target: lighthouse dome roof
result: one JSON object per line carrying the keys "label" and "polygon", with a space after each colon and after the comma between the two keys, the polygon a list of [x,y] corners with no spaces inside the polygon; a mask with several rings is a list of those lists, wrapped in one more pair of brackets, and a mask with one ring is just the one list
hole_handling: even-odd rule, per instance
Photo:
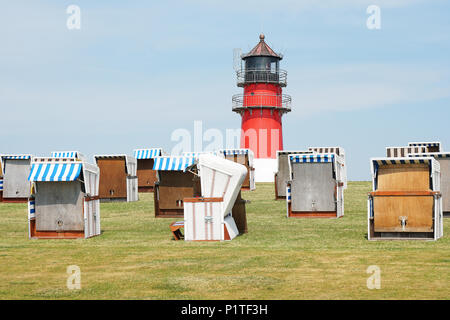
{"label": "lighthouse dome roof", "polygon": [[261,33],[259,37],[260,39],[259,43],[248,53],[242,56],[242,60],[251,57],[260,56],[264,56],[275,57],[281,60],[282,59],[282,55],[274,52],[265,41],[265,35]]}

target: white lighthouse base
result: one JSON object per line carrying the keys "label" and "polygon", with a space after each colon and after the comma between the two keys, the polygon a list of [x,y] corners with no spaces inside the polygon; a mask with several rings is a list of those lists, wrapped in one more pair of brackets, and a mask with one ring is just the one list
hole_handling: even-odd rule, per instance
{"label": "white lighthouse base", "polygon": [[277,170],[277,160],[275,159],[254,159],[253,165],[255,169],[255,182],[274,182],[274,175]]}

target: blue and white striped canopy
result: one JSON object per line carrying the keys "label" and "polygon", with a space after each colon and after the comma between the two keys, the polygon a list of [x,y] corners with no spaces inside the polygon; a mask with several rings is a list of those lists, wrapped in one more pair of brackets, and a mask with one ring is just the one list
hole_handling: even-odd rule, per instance
{"label": "blue and white striped canopy", "polygon": [[226,155],[245,155],[249,153],[249,149],[221,149],[223,150],[219,150],[218,152]]}
{"label": "blue and white striped canopy", "polygon": [[30,174],[28,178],[29,181],[75,181],[80,175],[82,167],[82,163],[33,163],[32,165]]}
{"label": "blue and white striped canopy", "polygon": [[298,150],[299,151],[291,150],[278,150],[277,153],[277,155],[281,155],[298,154],[312,154],[313,152],[314,151]]}
{"label": "blue and white striped canopy", "polygon": [[56,151],[58,152],[53,152],[51,153],[51,157],[56,158],[77,158],[78,156],[78,152],[76,151],[68,151],[62,152]]}
{"label": "blue and white striped canopy", "polygon": [[154,148],[152,149],[138,149],[134,150],[134,157],[137,159],[153,159],[153,158],[161,156],[162,152],[162,149],[160,148]]}
{"label": "blue and white striped canopy", "polygon": [[3,179],[0,179],[0,191],[4,190],[3,189]]}
{"label": "blue and white striped canopy", "polygon": [[423,153],[421,156],[422,158],[420,159],[397,159],[393,158],[389,159],[374,159],[373,161],[376,165],[381,166],[379,165],[399,164],[429,164],[431,160],[432,159],[427,158],[423,158]]}
{"label": "blue and white striped canopy", "polygon": [[417,146],[434,147],[439,147],[440,145],[440,143],[438,142],[429,143],[423,142],[425,143],[409,143],[409,146]]}
{"label": "blue and white striped canopy", "polygon": [[19,160],[26,160],[31,159],[31,155],[5,155],[1,157],[3,158],[2,159]]}
{"label": "blue and white striped canopy", "polygon": [[94,155],[94,157],[96,160],[97,161],[99,159],[123,159],[127,157],[126,155],[122,154],[106,154],[102,155]]}
{"label": "blue and white striped canopy", "polygon": [[429,155],[434,157],[437,158],[450,158],[450,153],[441,153],[434,155]]}
{"label": "blue and white striped canopy", "polygon": [[410,154],[407,156],[412,157],[419,157],[430,156],[436,158],[450,158],[450,153],[446,152],[448,153],[434,153],[416,154]]}
{"label": "blue and white striped canopy", "polygon": [[156,157],[154,163],[153,170],[168,171],[185,171],[187,167],[192,166],[195,162],[195,158],[193,157],[174,156],[171,156],[167,157]]}
{"label": "blue and white striped canopy", "polygon": [[294,163],[332,163],[334,160],[334,154],[314,154],[308,155],[304,154],[306,155],[291,155],[289,156],[289,160]]}

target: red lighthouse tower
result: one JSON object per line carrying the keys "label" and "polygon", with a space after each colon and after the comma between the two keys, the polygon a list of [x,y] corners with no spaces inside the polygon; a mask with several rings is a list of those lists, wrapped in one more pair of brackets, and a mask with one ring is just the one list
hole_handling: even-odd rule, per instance
{"label": "red lighthouse tower", "polygon": [[273,181],[276,168],[276,150],[283,150],[282,116],[291,110],[291,97],[282,93],[282,88],[286,86],[287,72],[279,69],[279,63],[283,56],[274,52],[264,41],[265,36],[261,34],[259,43],[248,53],[241,56],[245,66],[237,72],[237,85],[244,88],[244,93],[232,96],[233,110],[242,116],[241,148],[247,148],[253,150],[255,157],[255,180],[259,182],[266,182]]}

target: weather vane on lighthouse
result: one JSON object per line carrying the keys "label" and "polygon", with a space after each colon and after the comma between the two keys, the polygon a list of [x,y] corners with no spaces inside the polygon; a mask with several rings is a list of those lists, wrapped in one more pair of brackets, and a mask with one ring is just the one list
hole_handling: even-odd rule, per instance
{"label": "weather vane on lighthouse", "polygon": [[260,34],[260,42],[248,53],[241,56],[244,66],[237,72],[237,87],[244,87],[244,93],[232,96],[233,110],[242,116],[240,147],[253,150],[255,157],[254,165],[255,169],[255,181],[260,182],[270,182],[274,180],[274,173],[276,169],[276,150],[283,150],[282,116],[286,113],[291,111],[291,97],[282,93],[282,88],[287,85],[287,72],[278,68],[283,56],[274,52],[266,43],[264,34]]}

